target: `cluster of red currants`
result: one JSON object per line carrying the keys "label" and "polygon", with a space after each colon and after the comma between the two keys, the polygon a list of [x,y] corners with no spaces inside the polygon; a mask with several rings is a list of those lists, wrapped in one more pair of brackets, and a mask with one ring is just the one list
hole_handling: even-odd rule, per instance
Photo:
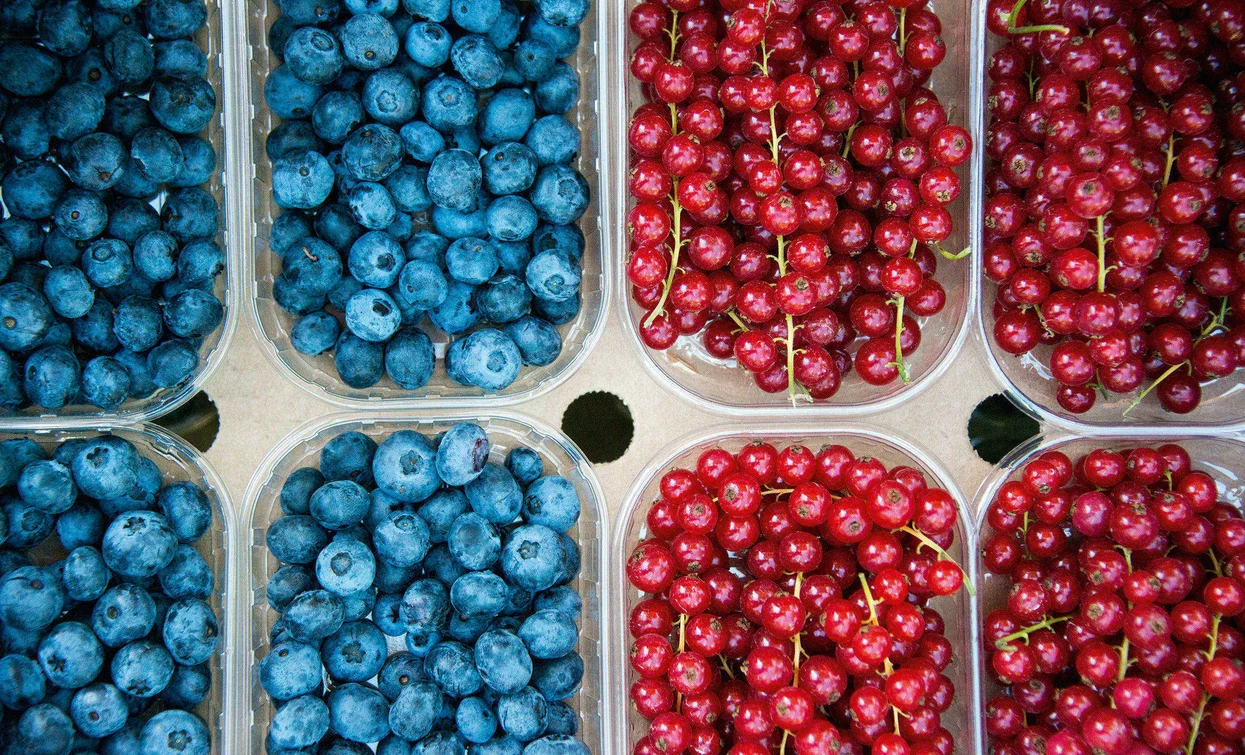
{"label": "cluster of red currants", "polygon": [[984,639],[989,671],[1004,688],[986,706],[986,729],[995,755],[1148,755],[1159,753],[1194,755],[1240,755],[1245,731],[1245,522],[1236,508],[1218,500],[1217,483],[1206,473],[1193,470],[1189,454],[1178,444],[1120,452],[1098,448],[1074,461],[1058,450],[1042,454],[1001,487],[986,513],[990,531],[981,555],[988,572],[1007,578],[1006,604],[985,616]]}
{"label": "cluster of red currants", "polygon": [[1093,408],[1098,393],[1131,393],[1151,381],[1125,413],[1154,391],[1166,411],[1188,414],[1201,402],[1201,383],[1226,376],[1245,363],[1245,147],[1245,5],[1238,0],[1154,0],[1136,3],[1102,0],[988,0],[987,26],[1007,41],[988,62],[990,123],[985,153],[993,163],[986,173],[984,224],[984,273],[998,284],[993,334],[1000,349],[1019,356],[1043,346],[1062,409],[1078,414]]}
{"label": "cluster of red currants", "polygon": [[955,169],[971,156],[971,139],[966,129],[948,124],[946,111],[925,83],[946,54],[939,17],[920,0],[644,0],[630,12],[629,29],[639,41],[629,64],[648,101],[634,112],[629,128],[630,255],[627,270],[634,300],[645,310],[638,327],[644,344],[659,351],[672,347],[681,336],[698,336],[711,358],[734,360],[751,372],[761,390],[820,401],[832,397],[852,368],[870,385],[910,379],[904,361],[921,343],[920,319],[935,316],[946,304],[946,291],[933,277],[941,250],[953,230],[949,206],[962,192]]}
{"label": "cluster of red currants", "polygon": [[953,659],[942,616],[928,603],[933,597],[952,595],[965,584],[960,567],[947,556],[957,524],[957,504],[947,490],[929,486],[923,474],[908,466],[892,467],[834,444],[816,453],[799,444],[780,450],[758,441],[733,454],[719,448],[701,453],[693,470],[673,469],[660,480],[660,497],[647,512],[647,537],[636,546],[625,566],[630,585],[649,596],[636,601],[629,617],[632,704],[649,723],[649,730],[634,746],[633,755],[736,755],[872,753],[879,755],[949,755],[957,748],[940,718],[953,702],[956,688],[944,672]]}

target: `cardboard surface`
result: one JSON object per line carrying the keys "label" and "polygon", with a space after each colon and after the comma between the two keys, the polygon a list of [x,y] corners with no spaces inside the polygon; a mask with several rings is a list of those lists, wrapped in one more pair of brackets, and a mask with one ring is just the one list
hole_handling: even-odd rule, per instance
{"label": "cardboard surface", "polygon": [[[510,406],[508,410],[536,418],[559,429],[566,406],[581,394],[597,390],[615,393],[628,405],[635,422],[635,435],[624,456],[613,462],[593,466],[604,489],[611,517],[618,510],[635,477],[654,456],[673,441],[715,425],[781,425],[784,419],[741,419],[705,412],[665,388],[650,376],[615,313],[611,312],[602,338],[581,369],[555,390],[530,401]],[[220,432],[206,455],[227,484],[234,505],[241,512],[248,481],[264,456],[284,437],[305,422],[344,410],[318,399],[283,377],[267,359],[248,322],[241,322],[223,362],[204,387],[220,413]],[[981,400],[1000,390],[986,366],[981,345],[971,338],[965,348],[939,380],[898,408],[862,419],[836,420],[805,417],[800,424],[823,427],[826,438],[833,438],[835,424],[868,425],[911,438],[931,453],[958,482],[967,506],[990,468],[970,447],[966,429],[969,414]]]}

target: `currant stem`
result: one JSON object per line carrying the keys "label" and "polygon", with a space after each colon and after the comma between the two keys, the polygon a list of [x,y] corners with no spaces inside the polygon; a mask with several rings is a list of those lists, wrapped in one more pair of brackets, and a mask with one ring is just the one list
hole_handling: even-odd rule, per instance
{"label": "currant stem", "polygon": [[747,332],[749,328],[738,315],[733,308],[726,311],[726,314],[738,325],[742,332]]}
{"label": "currant stem", "polygon": [[[803,631],[797,633],[794,639],[793,665],[794,671],[794,677],[798,679],[802,649],[802,639]],[[804,574],[801,572],[796,574],[796,579],[794,589],[794,595],[798,600],[801,596],[801,591],[803,583]]]}
{"label": "currant stem", "polygon": [[672,225],[673,241],[673,249],[670,263],[661,296],[656,306],[645,320],[644,325],[649,326],[656,318],[664,313],[666,303],[668,299],[674,278],[678,271],[679,257],[683,242],[681,238],[681,219],[682,209],[677,197],[672,197],[673,219]]}
{"label": "currant stem", "polygon": [[874,600],[865,574],[861,573],[858,575],[861,583],[870,612],[870,616],[869,623],[877,625],[878,621],[876,609],[876,604]]}
{"label": "currant stem", "polygon": [[1174,146],[1174,131],[1169,136],[1165,152],[1166,156],[1163,183],[1164,188],[1169,184],[1175,157]]}
{"label": "currant stem", "polygon": [[1144,399],[1165,380],[1181,368],[1187,365],[1189,361],[1185,361],[1170,367],[1161,375],[1136,398],[1129,405],[1123,412],[1122,416],[1127,417],[1131,411],[1141,404]]}
{"label": "currant stem", "polygon": [[1129,638],[1125,637],[1120,648],[1120,659],[1116,682],[1122,681],[1126,676],[1128,668],[1130,664],[1130,643]]}
{"label": "currant stem", "polygon": [[915,528],[909,526],[899,527],[899,531],[913,535],[924,545],[934,550],[938,555],[940,560],[947,560],[956,565],[960,570],[963,577],[963,584],[971,597],[976,597],[976,591],[974,586],[968,578],[968,574],[950,556],[943,548],[926,535]]}
{"label": "currant stem", "polygon": [[898,374],[902,382],[906,385],[911,382],[910,375],[904,360],[904,356],[901,349],[903,326],[903,319],[905,307],[905,298],[902,296],[898,296],[896,302],[896,321],[894,345],[896,354],[895,361],[891,363],[897,368]]}
{"label": "currant stem", "polygon": [[1218,637],[1218,633],[1222,617],[1220,614],[1215,614],[1212,620],[1212,624],[1209,641],[1209,647],[1206,653],[1207,660],[1213,660],[1217,651]]}
{"label": "currant stem", "polygon": [[1188,755],[1192,755],[1199,732],[1202,721],[1205,714],[1205,709],[1209,701],[1209,694],[1203,693],[1198,709],[1194,715],[1189,739],[1184,751]]}
{"label": "currant stem", "polygon": [[1049,628],[1058,623],[1070,620],[1073,616],[1069,615],[1060,617],[1049,617],[1038,623],[1025,628],[999,639],[995,643],[996,648],[1000,650],[1008,650],[1012,641],[1023,639],[1027,640],[1028,636],[1036,631]]}
{"label": "currant stem", "polygon": [[1104,233],[1104,218],[1106,217],[1101,215],[1096,218],[1096,234],[1098,253],[1098,280],[1097,289],[1100,293],[1105,291],[1107,271],[1106,260],[1106,241]]}
{"label": "currant stem", "polygon": [[1008,17],[1007,30],[1009,34],[1015,35],[1048,31],[1060,32],[1066,34],[1071,33],[1067,27],[1053,24],[1039,25],[1033,25],[1022,27],[1016,27],[1016,23],[1020,12],[1027,3],[1027,0],[1018,0],[1014,6]]}

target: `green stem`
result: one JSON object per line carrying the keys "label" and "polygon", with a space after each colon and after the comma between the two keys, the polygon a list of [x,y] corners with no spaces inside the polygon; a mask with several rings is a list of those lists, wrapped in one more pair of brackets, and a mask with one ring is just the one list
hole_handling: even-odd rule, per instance
{"label": "green stem", "polygon": [[1005,650],[1009,649],[1011,643],[1016,640],[1023,639],[1027,640],[1028,636],[1036,631],[1049,628],[1058,623],[1070,620],[1073,616],[1069,615],[1067,616],[1047,618],[1037,624],[1030,626],[999,639],[995,643],[996,648],[1000,650]]}
{"label": "green stem", "polygon": [[1165,188],[1169,183],[1175,157],[1174,146],[1174,130],[1168,140],[1166,148],[1166,158],[1163,182]]}
{"label": "green stem", "polygon": [[956,565],[960,570],[963,576],[963,583],[968,592],[971,597],[976,597],[976,591],[967,574],[950,556],[942,547],[916,528],[909,526],[899,527],[899,531],[910,534],[917,538],[921,543],[935,551],[938,555],[940,560],[947,560]]}
{"label": "green stem", "polygon": [[1129,665],[1130,643],[1129,639],[1125,637],[1120,649],[1121,654],[1117,676],[1117,683],[1123,680],[1126,676]]}
{"label": "green stem", "polygon": [[1070,33],[1068,27],[1053,24],[1041,25],[1033,25],[1022,27],[1016,27],[1016,23],[1020,12],[1026,4],[1028,0],[1018,0],[1009,15],[1007,26],[1007,30],[1009,34],[1014,35],[1032,33],[1038,33],[1047,31],[1060,32],[1066,34]]}
{"label": "green stem", "polygon": [[1104,216],[1098,216],[1096,219],[1096,234],[1098,253],[1098,278],[1097,289],[1100,293],[1105,291],[1107,271],[1106,260],[1106,242],[1104,230]]}
{"label": "green stem", "polygon": [[878,621],[875,602],[865,574],[861,572],[858,576],[861,583],[870,612],[870,616],[869,623],[876,625]]}
{"label": "green stem", "polygon": [[1205,714],[1205,709],[1209,701],[1209,696],[1204,692],[1200,704],[1192,720],[1191,732],[1185,750],[1186,755],[1192,755],[1199,732],[1201,724]]}
{"label": "green stem", "polygon": [[681,206],[676,197],[672,202],[673,210],[673,249],[669,268],[660,299],[656,306],[646,319],[644,325],[649,326],[659,316],[664,313],[665,305],[668,299],[674,278],[678,271],[679,257],[683,242],[681,238]]}
{"label": "green stem", "polygon": [[1127,417],[1129,413],[1133,410],[1154,390],[1165,380],[1173,374],[1179,369],[1187,365],[1187,361],[1169,367],[1164,373],[1149,386],[1123,411],[1122,416]]}
{"label": "green stem", "polygon": [[903,318],[905,307],[905,298],[902,296],[898,296],[896,302],[896,318],[895,337],[894,341],[896,355],[895,360],[892,364],[897,368],[898,374],[902,382],[906,385],[911,382],[910,375],[905,363],[901,348],[903,325]]}

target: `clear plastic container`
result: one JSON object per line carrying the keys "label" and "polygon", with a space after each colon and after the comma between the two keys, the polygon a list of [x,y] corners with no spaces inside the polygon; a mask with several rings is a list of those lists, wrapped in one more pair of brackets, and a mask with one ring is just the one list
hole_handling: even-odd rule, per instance
{"label": "clear plastic container", "polygon": [[586,240],[581,287],[582,309],[574,320],[558,328],[563,337],[563,350],[556,361],[545,367],[523,367],[517,380],[503,391],[493,392],[458,384],[447,376],[442,359],[451,339],[426,320],[420,326],[433,340],[439,363],[429,383],[417,391],[404,390],[387,378],[367,389],[352,389],[339,378],[331,352],[314,357],[299,353],[292,347],[290,333],[296,319],[277,305],[272,292],[273,282],[281,269],[280,259],[268,249],[272,220],[281,213],[272,196],[271,164],[265,153],[265,138],[280,121],[269,109],[263,93],[266,76],[282,62],[267,46],[267,31],[281,12],[276,0],[238,0],[245,9],[246,49],[241,53],[249,68],[239,74],[241,110],[246,116],[238,135],[249,134],[249,138],[239,138],[240,162],[251,185],[254,200],[242,210],[247,218],[245,282],[254,328],[267,356],[284,376],[320,398],[347,409],[383,406],[398,409],[456,408],[466,403],[507,406],[548,392],[569,377],[584,360],[601,335],[608,305],[611,258],[601,228],[605,191],[603,163],[606,133],[598,101],[605,61],[599,60],[599,40],[604,38],[605,14],[598,14],[596,2],[582,26],[582,42],[575,56],[567,61],[580,75],[581,94],[578,107],[567,116],[581,129],[582,143],[577,167],[592,187],[592,203],[579,224]]}
{"label": "clear plastic container", "polygon": [[[217,165],[207,189],[215,199],[219,209],[221,226],[215,240],[225,252],[226,270],[217,280],[214,293],[224,306],[224,318],[220,327],[201,342],[199,367],[193,376],[177,388],[160,390],[145,399],[128,399],[115,410],[104,410],[84,403],[70,405],[54,411],[34,406],[15,413],[0,409],[0,426],[25,428],[86,427],[121,422],[149,422],[177,408],[198,393],[223,358],[233,334],[240,308],[238,270],[241,266],[243,227],[239,210],[243,204],[243,185],[233,177],[239,175],[233,161],[240,132],[236,127],[236,109],[233,104],[238,77],[235,41],[239,35],[231,4],[222,0],[206,0],[207,20],[195,40],[206,53],[207,61],[206,77],[216,91],[217,113],[202,136],[211,143],[217,154]],[[165,198],[162,194],[153,204],[158,210]]]}
{"label": "clear plastic container", "polygon": [[[489,434],[493,461],[501,461],[508,450],[522,445],[541,454],[546,473],[563,475],[575,485],[583,507],[578,525],[567,533],[578,541],[582,556],[581,573],[573,583],[584,601],[579,623],[580,641],[577,650],[586,662],[582,687],[568,703],[579,714],[579,735],[595,755],[607,755],[602,626],[609,626],[607,605],[601,598],[605,554],[601,539],[606,516],[603,494],[586,458],[570,440],[543,424],[501,410],[484,414],[401,415],[390,413],[383,420],[355,413],[339,413],[304,425],[284,438],[260,463],[248,487],[241,516],[248,524],[239,558],[242,574],[238,594],[242,604],[234,628],[243,647],[238,659],[236,726],[241,734],[231,755],[262,755],[274,706],[257,682],[255,668],[269,648],[270,629],[279,615],[267,603],[266,586],[279,564],[268,551],[265,538],[268,526],[282,514],[278,498],[283,481],[297,468],[317,465],[321,450],[330,439],[344,432],[358,431],[379,441],[399,430],[414,430],[432,436],[462,422],[476,422]],[[405,648],[400,638],[389,638],[391,653]]]}
{"label": "clear plastic container", "polygon": [[[915,353],[905,359],[912,380],[906,385],[899,381],[880,387],[867,385],[853,372],[845,377],[839,392],[827,401],[793,405],[787,393],[766,394],[757,387],[750,373],[731,360],[720,360],[708,354],[698,336],[682,337],[667,351],[652,351],[640,340],[638,327],[646,312],[633,301],[625,270],[631,247],[627,231],[627,214],[635,204],[627,189],[630,161],[627,134],[632,113],[645,102],[640,85],[630,74],[629,62],[636,43],[629,30],[628,15],[640,0],[625,0],[611,3],[612,25],[608,58],[612,63],[608,83],[611,156],[611,194],[607,225],[611,238],[608,247],[616,256],[613,282],[617,308],[629,341],[650,373],[669,390],[709,411],[730,414],[771,415],[778,413],[813,413],[834,416],[857,416],[884,411],[917,395],[940,376],[961,351],[969,330],[968,325],[976,294],[972,281],[979,251],[975,244],[968,258],[956,261],[939,258],[936,279],[947,291],[946,307],[937,316],[921,319],[922,343]],[[930,84],[946,108],[949,122],[973,130],[973,112],[981,107],[980,75],[969,65],[979,24],[968,0],[934,0],[933,7],[942,21],[942,38],[948,50],[944,62],[934,71]],[[958,170],[963,188],[960,199],[948,207],[954,220],[954,231],[944,246],[949,251],[958,252],[980,237],[976,229],[980,221],[980,181],[970,180],[975,174],[967,163]],[[979,150],[975,150],[971,163],[979,161]]]}
{"label": "clear plastic container", "polygon": [[[221,633],[218,650],[209,661],[212,677],[211,691],[206,699],[193,711],[207,723],[212,735],[212,755],[225,755],[235,752],[233,745],[237,730],[232,714],[236,699],[235,626],[238,613],[233,602],[236,596],[235,584],[238,556],[233,539],[237,530],[226,487],[215,471],[198,451],[179,438],[154,425],[120,426],[101,425],[96,427],[55,430],[44,429],[0,433],[0,440],[23,438],[32,439],[50,452],[66,440],[111,434],[132,442],[140,453],[158,465],[166,482],[186,481],[197,484],[205,491],[212,506],[213,518],[211,527],[194,547],[212,569],[215,578],[214,591],[208,602],[215,612]],[[37,564],[50,562],[65,555],[59,543],[53,536],[54,545],[41,545],[32,555]]]}
{"label": "clear plastic container", "polygon": [[[1040,435],[1027,441],[1004,457],[980,486],[974,502],[974,514],[979,543],[984,541],[994,532],[985,521],[986,510],[1004,483],[1019,478],[1025,464],[1045,452],[1055,450],[1065,453],[1073,460],[1099,448],[1122,451],[1165,443],[1178,443],[1190,453],[1195,470],[1205,471],[1214,478],[1219,488],[1220,499],[1240,507],[1245,499],[1245,441],[1237,437],[1182,436],[1177,432],[1159,437],[1135,433],[1125,434],[1117,428],[1116,434],[1080,438],[1057,434]],[[979,580],[979,623],[974,634],[976,639],[983,636],[985,617],[993,610],[1005,606],[1010,587],[1007,577],[990,574],[981,559],[981,547],[975,550]],[[979,715],[978,728],[984,733],[984,705],[1002,689],[986,671],[987,658],[984,647],[974,647],[981,656],[980,669],[981,704],[977,709]]]}
{"label": "clear plastic container", "polygon": [[[614,690],[610,707],[612,736],[618,753],[631,753],[636,741],[646,732],[646,721],[634,711],[627,692],[637,677],[627,662],[630,639],[626,624],[632,608],[644,596],[626,580],[625,565],[630,552],[646,535],[646,515],[651,504],[660,497],[659,480],[664,473],[675,468],[694,468],[697,457],[705,450],[721,447],[733,453],[752,441],[767,441],[780,448],[799,443],[815,449],[828,444],[842,444],[859,456],[874,456],[889,467],[906,464],[922,472],[932,484],[946,489],[956,500],[959,514],[950,555],[966,570],[966,581],[976,583],[975,564],[970,555],[974,546],[973,522],[964,497],[949,474],[927,451],[908,439],[865,426],[835,426],[832,431],[822,425],[720,426],[694,432],[662,449],[636,478],[615,519],[608,567],[611,610],[614,618],[609,639],[610,689]],[[954,660],[945,672],[956,687],[956,698],[950,709],[942,715],[942,724],[958,742],[976,744],[962,751],[982,753],[979,727],[975,721],[978,654],[969,650],[977,645],[976,603],[964,588],[956,594],[930,601],[945,619],[945,635],[954,649]]]}
{"label": "clear plastic container", "polygon": [[[976,321],[977,336],[983,341],[990,368],[1017,405],[1035,418],[1078,433],[1110,433],[1115,431],[1163,433],[1232,432],[1245,430],[1245,376],[1240,372],[1202,385],[1202,402],[1197,409],[1185,416],[1164,411],[1156,396],[1151,394],[1125,416],[1124,412],[1139,394],[1112,394],[1107,401],[1100,395],[1093,408],[1080,416],[1067,412],[1058,404],[1055,394],[1057,386],[1049,369],[1051,347],[1041,346],[1035,351],[1020,357],[1005,352],[995,344],[993,307],[998,286],[985,276],[978,253],[973,284],[978,287]],[[979,0],[980,6],[974,22],[979,27],[978,38],[981,42],[974,47],[973,76],[981,89],[977,101],[989,85],[985,73],[988,57],[1003,46],[1003,40],[984,29],[985,0]],[[990,115],[983,106],[975,110],[975,133],[982,136],[975,141],[974,186],[984,186],[984,175],[990,164],[983,152]],[[980,249],[982,244],[980,217],[975,219],[974,245]],[[979,217],[985,209],[983,196],[980,209],[974,213]],[[1146,380],[1141,391],[1153,381]]]}

